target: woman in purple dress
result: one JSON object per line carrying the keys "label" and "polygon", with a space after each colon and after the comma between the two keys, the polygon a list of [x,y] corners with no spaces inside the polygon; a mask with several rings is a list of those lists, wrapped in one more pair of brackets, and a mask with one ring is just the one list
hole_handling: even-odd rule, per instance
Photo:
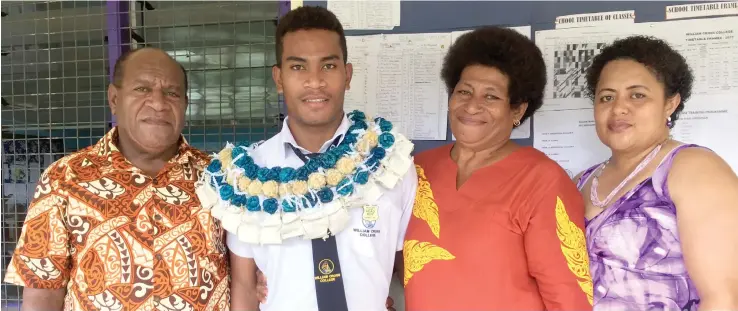
{"label": "woman in purple dress", "polygon": [[591,272],[594,284],[594,310],[738,310],[738,178],[724,160],[708,149],[671,140],[669,132],[690,95],[693,77],[684,58],[663,41],[648,37],[634,36],[617,41],[603,50],[594,60],[587,73],[588,88],[593,99],[596,130],[599,138],[612,152],[610,159],[582,172],[576,179],[586,203],[586,230]]}

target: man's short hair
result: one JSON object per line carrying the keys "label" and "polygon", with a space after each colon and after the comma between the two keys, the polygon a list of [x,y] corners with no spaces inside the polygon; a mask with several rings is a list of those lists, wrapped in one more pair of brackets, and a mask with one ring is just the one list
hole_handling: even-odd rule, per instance
{"label": "man's short hair", "polygon": [[326,30],[334,32],[339,35],[344,64],[347,62],[347,45],[344,30],[338,18],[331,12],[325,8],[316,6],[303,6],[291,11],[281,18],[276,30],[276,52],[277,66],[280,66],[283,52],[283,39],[286,34],[301,30]]}
{"label": "man's short hair", "polygon": [[126,61],[135,53],[142,50],[147,49],[152,49],[159,50],[168,55],[180,68],[183,74],[184,78],[184,90],[186,91],[188,88],[188,82],[187,73],[184,67],[178,62],[168,54],[164,51],[160,49],[152,47],[141,47],[143,48],[132,49],[125,52],[117,59],[114,66],[113,81],[113,85],[119,87],[122,85],[122,81],[124,77],[124,66]]}

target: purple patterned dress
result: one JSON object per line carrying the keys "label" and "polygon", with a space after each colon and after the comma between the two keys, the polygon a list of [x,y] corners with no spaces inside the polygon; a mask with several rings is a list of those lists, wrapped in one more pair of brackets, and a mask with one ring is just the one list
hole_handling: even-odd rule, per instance
{"label": "purple patterned dress", "polygon": [[[682,145],[667,154],[654,172],[652,176],[643,181],[594,218],[585,222],[591,273],[594,285],[594,310],[697,310],[700,300],[695,286],[687,273],[677,230],[676,209],[667,189],[667,177],[675,155],[680,150],[697,145]],[[584,171],[577,185],[580,190],[598,166],[598,165]]]}

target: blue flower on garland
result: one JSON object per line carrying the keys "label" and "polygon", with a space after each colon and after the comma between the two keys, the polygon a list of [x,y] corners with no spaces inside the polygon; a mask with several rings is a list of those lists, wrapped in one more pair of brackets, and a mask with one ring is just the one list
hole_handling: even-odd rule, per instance
{"label": "blue flower on garland", "polygon": [[307,193],[304,197],[303,202],[304,205],[308,207],[314,207],[316,206],[318,202],[318,198],[316,197],[311,193]]}
{"label": "blue flower on garland", "polygon": [[352,133],[347,133],[343,141],[343,143],[345,143],[347,145],[355,144],[357,141],[357,135]]}
{"label": "blue flower on garland", "polygon": [[385,157],[386,153],[385,149],[380,147],[375,147],[371,150],[372,158],[373,159],[374,159],[377,161],[381,160]]}
{"label": "blue flower on garland", "polygon": [[213,159],[209,165],[208,164],[207,170],[211,173],[219,173],[222,167],[222,163],[217,159]]}
{"label": "blue flower on garland", "polygon": [[349,118],[353,121],[355,121],[364,120],[366,117],[364,113],[358,110],[355,110],[349,113]]}
{"label": "blue flower on garland", "polygon": [[242,154],[246,154],[246,150],[243,148],[239,146],[235,146],[232,150],[231,152],[232,154],[232,158],[234,159],[240,155]]}
{"label": "blue flower on garland", "polygon": [[356,130],[366,130],[368,127],[367,123],[365,121],[361,120],[357,121],[353,121],[355,122],[349,127],[348,132],[351,133]]}
{"label": "blue flower on garland", "polygon": [[356,173],[354,177],[354,182],[359,183],[357,184],[363,185],[367,183],[369,178],[369,172],[365,171],[361,171],[357,173]]}
{"label": "blue flower on garland", "polygon": [[282,203],[282,208],[284,212],[295,212],[296,210],[295,206],[291,203],[286,200],[283,200]]}
{"label": "blue flower on garland", "polygon": [[237,159],[234,163],[236,166],[244,168],[245,166],[250,164],[254,164],[253,159],[249,156],[247,154]]}
{"label": "blue flower on garland", "polygon": [[261,168],[259,168],[257,172],[257,177],[261,182],[265,182],[269,180],[270,170],[269,168],[263,167]]}
{"label": "blue flower on garland", "polygon": [[238,207],[243,207],[247,205],[247,197],[244,195],[234,195],[231,201],[232,204]]}
{"label": "blue flower on garland", "polygon": [[228,184],[225,184],[221,186],[219,192],[222,199],[227,201],[228,200],[234,195],[234,190],[232,186]]}
{"label": "blue flower on garland", "polygon": [[349,145],[342,142],[342,143],[330,150],[329,152],[334,154],[337,158],[340,158],[345,155],[348,154],[351,149]]}
{"label": "blue flower on garland", "polygon": [[283,167],[279,173],[279,182],[282,183],[287,183],[295,179],[296,171],[294,168],[288,167]]}
{"label": "blue flower on garland", "polygon": [[277,210],[278,206],[278,201],[274,198],[265,199],[263,203],[264,211],[270,214],[274,214]]}
{"label": "blue flower on garland", "polygon": [[260,206],[260,202],[258,197],[256,196],[252,196],[247,198],[247,209],[252,212],[257,212],[261,210]]}
{"label": "blue flower on garland", "polygon": [[248,178],[252,180],[256,179],[259,168],[258,166],[252,163],[244,166],[244,175]]}
{"label": "blue flower on garland", "polygon": [[354,189],[353,185],[351,183],[350,185],[351,181],[347,178],[345,178],[336,186],[336,190],[339,195],[344,196],[348,196],[352,194]]}
{"label": "blue flower on garland", "polygon": [[268,180],[277,181],[279,180],[282,168],[277,166],[278,167],[275,167],[271,168],[268,176]]}
{"label": "blue flower on garland", "polygon": [[307,181],[309,176],[311,172],[309,172],[307,168],[304,166],[299,168],[298,168],[295,173],[295,178],[298,180],[303,181]]}
{"label": "blue flower on garland", "polygon": [[336,156],[331,153],[324,153],[318,157],[319,163],[320,161],[320,166],[325,169],[333,168],[336,164],[337,160],[338,160]]}
{"label": "blue flower on garland", "polygon": [[329,188],[324,188],[319,191],[318,192],[317,194],[319,198],[322,203],[328,203],[332,201],[333,199],[333,193],[331,189]]}
{"label": "blue flower on garland", "polygon": [[395,140],[394,135],[388,132],[383,132],[379,137],[379,143],[381,147],[386,148],[384,149],[389,148],[394,144]]}
{"label": "blue flower on garland", "polygon": [[[391,131],[393,127],[392,123],[384,119],[384,118],[379,117],[375,119],[375,121],[379,126],[381,131],[383,132],[387,132]],[[377,120],[378,118],[378,122]]]}
{"label": "blue flower on garland", "polygon": [[316,172],[320,166],[320,161],[317,159],[314,158],[309,160],[304,165],[304,166],[308,171],[310,173]]}
{"label": "blue flower on garland", "polygon": [[219,184],[223,184],[224,182],[224,177],[222,176],[212,176],[213,179],[215,183],[213,185]]}

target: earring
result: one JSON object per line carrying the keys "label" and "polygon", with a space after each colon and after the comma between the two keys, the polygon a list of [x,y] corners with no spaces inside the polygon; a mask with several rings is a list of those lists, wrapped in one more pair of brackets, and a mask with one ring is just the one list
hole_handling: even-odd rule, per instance
{"label": "earring", "polygon": [[673,125],[672,118],[670,117],[667,118],[666,126],[669,128],[671,128]]}
{"label": "earring", "polygon": [[520,124],[521,124],[519,120],[515,120],[517,121],[513,121],[515,122],[513,123],[515,127],[520,126]]}

